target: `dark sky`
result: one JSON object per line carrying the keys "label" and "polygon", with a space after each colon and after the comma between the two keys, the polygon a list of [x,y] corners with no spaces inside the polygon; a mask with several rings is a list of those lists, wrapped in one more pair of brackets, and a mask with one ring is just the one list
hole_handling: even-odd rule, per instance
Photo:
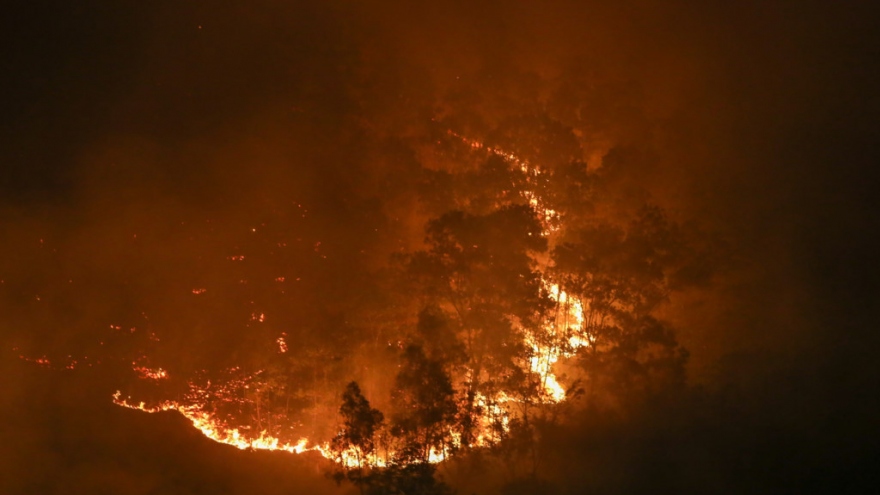
{"label": "dark sky", "polygon": [[[15,2],[4,9],[0,58],[0,280],[0,339],[9,392],[4,394],[5,428],[16,440],[0,449],[0,478],[15,479],[8,490],[22,493],[38,478],[69,480],[43,486],[41,493],[66,493],[62,486],[124,486],[117,493],[245,493],[249,482],[275,494],[298,483],[333,488],[318,475],[291,476],[277,461],[232,460],[190,435],[173,453],[144,434],[119,432],[162,427],[172,439],[188,433],[172,418],[153,421],[75,399],[68,390],[94,390],[87,379],[58,382],[15,363],[14,346],[40,353],[88,349],[95,329],[145,307],[166,308],[158,323],[179,346],[201,345],[223,332],[225,312],[209,323],[170,315],[190,304],[165,293],[167,288],[209,283],[219,276],[208,258],[256,252],[281,239],[296,240],[301,262],[254,269],[302,278],[303,308],[290,310],[289,321],[317,321],[335,311],[332,301],[355,301],[374,268],[422,236],[402,171],[410,155],[395,144],[427,134],[432,118],[452,108],[463,128],[526,109],[567,107],[592,130],[590,151],[600,158],[613,148],[641,155],[621,181],[646,192],[673,214],[719,236],[728,254],[711,287],[676,295],[665,310],[691,354],[689,381],[712,388],[734,382],[754,392],[754,408],[776,408],[765,423],[784,423],[789,410],[811,409],[804,433],[829,424],[852,423],[821,438],[832,452],[853,448],[849,439],[876,411],[876,309],[878,302],[877,190],[880,31],[872,2],[604,2],[233,2],[89,2]],[[224,363],[237,343],[209,343],[204,357],[178,360],[179,367]],[[122,461],[107,453],[144,442],[154,451]],[[103,423],[115,434],[84,442],[72,431],[98,431]],[[175,482],[192,472],[205,481],[224,470],[211,486]],[[547,97],[562,86],[572,96],[555,101]],[[33,301],[42,292],[53,300],[48,310]],[[272,476],[284,478],[277,487],[256,479]],[[180,462],[170,467],[156,463],[167,455]],[[230,291],[230,302],[250,296]]]}

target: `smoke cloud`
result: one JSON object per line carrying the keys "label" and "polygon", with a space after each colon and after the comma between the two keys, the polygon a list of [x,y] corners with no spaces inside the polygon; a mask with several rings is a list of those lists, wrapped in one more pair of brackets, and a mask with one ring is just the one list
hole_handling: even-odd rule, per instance
{"label": "smoke cloud", "polygon": [[[383,286],[398,257],[425,248],[425,223],[441,214],[443,182],[426,182],[426,172],[458,172],[467,167],[449,144],[450,132],[518,152],[528,149],[547,162],[576,159],[601,176],[609,192],[595,207],[609,219],[623,218],[647,203],[657,204],[695,240],[706,267],[659,309],[689,353],[686,395],[613,420],[596,411],[573,413],[566,430],[544,432],[543,454],[558,461],[540,481],[514,482],[500,474],[480,478],[480,456],[451,463],[440,472],[463,492],[503,493],[574,493],[585,487],[604,493],[784,490],[858,492],[877,453],[867,429],[877,411],[874,312],[878,287],[874,165],[877,161],[877,36],[867,1],[837,7],[815,2],[541,2],[292,2],[111,4],[95,0],[67,5],[28,1],[13,8],[3,31],[3,111],[0,117],[0,342],[2,349],[4,443],[0,450],[0,486],[7,493],[328,493],[343,490],[324,478],[317,458],[234,451],[205,440],[174,414],[140,415],[111,405],[110,392],[133,389],[129,358],[149,349],[152,362],[182,375],[255,363],[283,333],[292,355],[330,363],[322,376],[312,368],[288,370],[310,387],[328,386],[328,403],[354,378],[382,405],[394,356],[364,356],[360,342],[385,338],[413,321],[360,321],[362,307],[385,306],[396,289]],[[48,359],[56,371],[38,368],[19,357]]]}

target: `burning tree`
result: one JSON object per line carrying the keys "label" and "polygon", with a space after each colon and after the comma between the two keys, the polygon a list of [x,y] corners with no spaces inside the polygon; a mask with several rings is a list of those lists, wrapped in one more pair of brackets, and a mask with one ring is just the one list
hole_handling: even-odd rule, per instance
{"label": "burning tree", "polygon": [[362,395],[356,382],[349,383],[343,395],[343,401],[339,411],[343,424],[337,436],[331,441],[329,451],[337,461],[339,468],[332,474],[338,482],[348,478],[365,495],[418,494],[432,494],[441,495],[450,493],[449,487],[434,478],[435,466],[431,464],[434,446],[443,444],[449,435],[443,431],[454,407],[450,399],[452,389],[438,364],[426,358],[418,347],[409,347],[404,355],[408,365],[399,374],[397,395],[403,409],[410,412],[396,417],[390,432],[400,445],[389,458],[386,444],[383,457],[379,453],[380,437],[387,437],[383,414],[370,406],[369,401]]}
{"label": "burning tree", "polygon": [[371,478],[369,474],[372,467],[380,463],[385,464],[378,458],[377,437],[379,431],[383,426],[384,416],[380,411],[371,407],[369,401],[362,395],[357,382],[349,382],[342,396],[343,401],[339,411],[343,423],[340,430],[330,443],[330,451],[342,470],[333,473],[338,482],[345,478],[357,485],[363,494],[365,485],[369,483]]}
{"label": "burning tree", "polygon": [[456,447],[453,437],[457,410],[452,383],[441,362],[427,357],[420,346],[410,344],[404,352],[401,368],[396,378],[392,398],[396,410],[391,429],[391,434],[399,444],[394,457],[395,464],[423,464],[447,457]]}
{"label": "burning tree", "polygon": [[659,208],[647,207],[624,229],[605,223],[579,228],[574,236],[577,240],[560,244],[553,250],[553,275],[566,290],[584,302],[582,319],[588,344],[581,360],[592,392],[603,391],[607,397],[610,390],[617,398],[663,392],[668,386],[683,385],[686,351],[679,346],[670,327],[652,315],[653,310],[669,296],[671,278],[682,265],[681,237]]}
{"label": "burning tree", "polygon": [[[586,397],[592,407],[625,407],[633,400],[665,393],[682,385],[687,354],[656,311],[674,289],[687,281],[693,254],[680,227],[660,208],[643,200],[640,207],[609,205],[613,184],[607,171],[588,167],[574,131],[548,115],[511,116],[482,131],[483,141],[457,133],[441,120],[431,137],[432,154],[407,157],[402,181],[416,188],[417,218],[423,219],[424,242],[396,249],[389,262],[363,278],[370,281],[343,303],[328,292],[330,303],[306,323],[273,317],[294,300],[275,295],[269,318],[253,310],[247,322],[251,343],[236,352],[247,359],[247,381],[199,386],[200,395],[140,408],[118,397],[118,403],[145,410],[179,410],[214,439],[244,448],[318,452],[337,463],[335,478],[353,482],[364,493],[442,493],[446,486],[434,479],[435,464],[459,453],[482,449],[536,476],[541,457],[537,447],[543,430],[562,421],[560,404],[574,397]],[[260,298],[256,284],[243,284],[249,304]],[[321,242],[295,253],[324,256]],[[340,406],[326,391],[340,389],[347,381]],[[243,256],[236,260],[236,277],[247,277]],[[340,420],[334,433],[328,420],[337,406]],[[317,295],[298,289],[295,297],[315,301]],[[287,278],[275,277],[267,286],[275,290]],[[372,404],[364,396],[360,384],[371,393]]]}

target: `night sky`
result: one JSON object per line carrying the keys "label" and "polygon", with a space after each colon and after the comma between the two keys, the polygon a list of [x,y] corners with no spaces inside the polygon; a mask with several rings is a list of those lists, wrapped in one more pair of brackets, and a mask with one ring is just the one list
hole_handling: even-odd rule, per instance
{"label": "night sky", "polygon": [[[649,201],[689,231],[705,272],[690,276],[657,310],[688,352],[686,387],[672,396],[608,416],[583,403],[540,439],[550,467],[539,476],[481,469],[479,457],[440,467],[440,475],[460,493],[870,493],[878,486],[878,305],[880,217],[875,210],[880,139],[880,30],[871,2],[575,2],[233,2],[34,2],[7,5],[2,18],[0,64],[0,365],[5,378],[0,397],[0,492],[157,494],[354,493],[351,485],[336,487],[318,456],[241,451],[206,440],[176,413],[142,414],[112,405],[113,390],[159,397],[160,392],[133,384],[132,355],[185,377],[236,366],[257,368],[282,334],[296,359],[330,362],[323,376],[292,365],[284,370],[336,401],[346,380],[359,379],[367,391],[380,398],[390,358],[371,358],[362,348],[413,323],[400,287],[387,287],[400,258],[424,248],[427,223],[445,212],[445,182],[425,183],[425,170],[463,174],[470,157],[451,134],[505,144],[552,162],[574,148],[585,169],[598,172],[607,193],[595,201],[596,214],[615,221]],[[28,362],[43,356],[52,366]]]}

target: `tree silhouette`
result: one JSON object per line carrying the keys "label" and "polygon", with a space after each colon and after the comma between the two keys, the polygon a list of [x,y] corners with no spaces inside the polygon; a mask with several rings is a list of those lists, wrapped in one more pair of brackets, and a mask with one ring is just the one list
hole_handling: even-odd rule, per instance
{"label": "tree silhouette", "polygon": [[[336,455],[339,467],[331,474],[338,483],[346,479],[357,487],[362,495],[444,495],[453,493],[449,486],[435,478],[436,467],[428,461],[426,448],[443,440],[437,427],[444,426],[454,405],[447,399],[451,394],[451,388],[434,361],[428,360],[418,348],[410,348],[407,353],[410,366],[398,379],[399,387],[396,393],[406,395],[403,399],[404,406],[413,410],[411,414],[396,419],[392,430],[402,443],[400,452],[394,456],[383,459],[384,467],[375,467],[378,456],[378,437],[384,426],[384,415],[370,405],[355,381],[347,385],[339,411],[343,426],[331,443],[331,449]],[[441,400],[436,400],[434,393],[441,393]],[[353,455],[355,464],[347,462]]]}
{"label": "tree silhouette", "polygon": [[[370,481],[371,461],[375,460],[377,453],[376,437],[379,430],[383,425],[384,417],[380,411],[371,407],[369,401],[362,395],[357,382],[350,382],[342,396],[343,402],[339,409],[339,413],[342,418],[342,428],[331,442],[331,448],[337,459],[339,466],[349,466],[333,474],[339,482],[343,478],[346,478],[358,487],[363,494],[364,488]],[[354,466],[347,462],[352,456],[355,461]]]}
{"label": "tree silhouette", "polygon": [[578,231],[579,241],[563,243],[555,248],[552,255],[554,276],[567,291],[584,300],[583,315],[584,332],[589,341],[589,346],[582,359],[592,391],[603,382],[602,389],[621,397],[638,390],[638,394],[657,389],[661,383],[671,385],[683,383],[684,364],[688,355],[678,344],[670,327],[652,316],[652,311],[669,297],[670,276],[682,265],[681,240],[676,228],[658,207],[645,207],[626,229],[605,222]]}
{"label": "tree silhouette", "polygon": [[499,391],[520,386],[516,382],[525,378],[521,370],[528,359],[528,351],[523,344],[525,330],[538,328],[543,318],[541,314],[551,307],[532,256],[547,250],[547,241],[542,235],[542,226],[534,210],[529,205],[509,205],[484,215],[474,215],[458,211],[452,211],[429,223],[426,230],[427,250],[415,253],[410,259],[409,274],[415,279],[418,290],[426,296],[436,315],[442,312],[441,318],[454,323],[456,342],[445,344],[461,350],[464,366],[458,367],[456,381],[461,387],[462,415],[459,422],[463,443],[470,443],[475,422],[488,405],[484,403]]}
{"label": "tree silhouette", "polygon": [[454,390],[450,379],[441,362],[428,358],[421,347],[413,344],[405,349],[400,370],[396,378],[392,398],[395,408],[395,412],[390,432],[399,442],[395,461],[403,464],[428,463],[432,454],[442,455],[454,448],[452,441],[452,435],[457,408],[454,398]]}
{"label": "tree silhouette", "polygon": [[[389,456],[387,468],[369,472],[370,486],[379,493],[404,493],[402,486],[427,480],[430,460],[477,445],[488,446],[508,465],[536,476],[541,459],[538,445],[542,429],[560,422],[560,385],[566,397],[586,396],[592,407],[627,406],[627,402],[660,395],[682,386],[687,352],[677,343],[672,327],[656,315],[672,291],[705,277],[705,264],[693,264],[694,252],[678,224],[669,219],[663,209],[642,198],[616,211],[617,185],[608,171],[588,169],[580,133],[547,113],[510,114],[496,120],[469,123],[482,133],[482,143],[446,129],[433,135],[440,165],[417,173],[425,223],[424,248],[395,255],[396,265],[382,274],[396,295],[388,301],[395,318],[382,318],[389,349],[403,348],[391,393],[392,409],[386,434]],[[358,445],[358,437],[349,435],[345,445]],[[365,444],[360,452],[375,448]]]}

